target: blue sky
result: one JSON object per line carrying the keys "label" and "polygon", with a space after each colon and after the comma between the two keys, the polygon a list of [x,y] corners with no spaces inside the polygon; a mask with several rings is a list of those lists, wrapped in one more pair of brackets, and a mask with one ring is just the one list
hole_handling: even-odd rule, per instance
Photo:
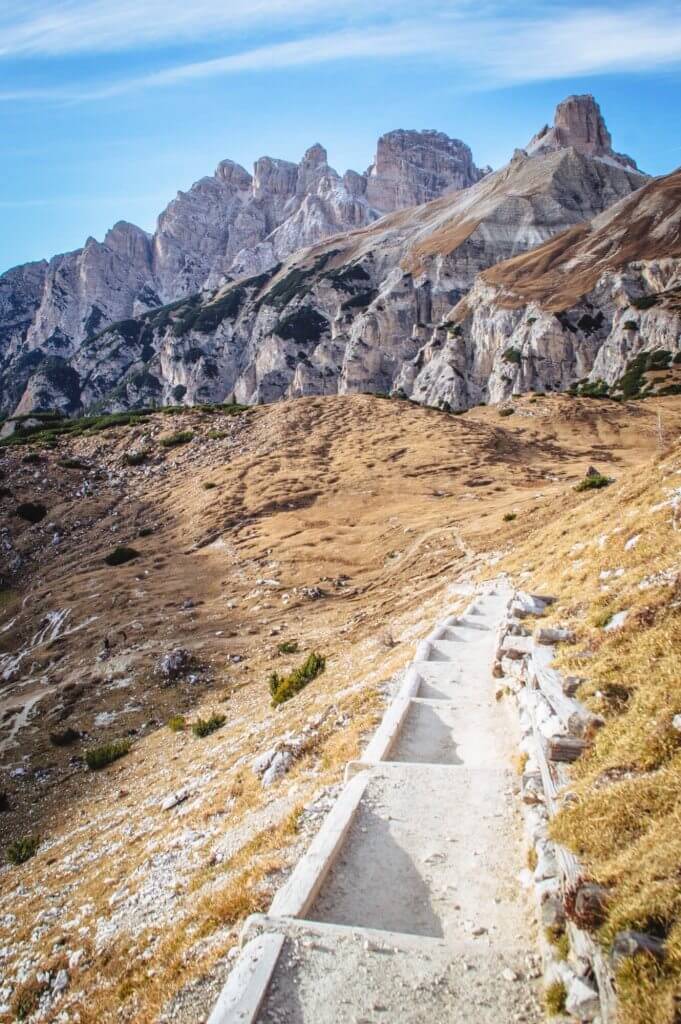
{"label": "blue sky", "polygon": [[571,92],[593,92],[600,102],[617,149],[632,154],[646,171],[662,174],[681,164],[681,6],[677,3],[604,2],[600,5],[529,0],[521,5],[463,0],[228,0],[6,0],[0,11],[0,131],[3,142],[0,199],[0,269],[78,247],[89,234],[100,239],[115,220],[126,219],[152,230],[157,214],[174,195],[229,156],[250,169],[254,158],[266,154],[297,160],[312,142],[323,142],[336,169],[368,167],[378,135],[393,128],[438,128],[471,144],[477,164],[500,165],[551,117],[556,103]]}

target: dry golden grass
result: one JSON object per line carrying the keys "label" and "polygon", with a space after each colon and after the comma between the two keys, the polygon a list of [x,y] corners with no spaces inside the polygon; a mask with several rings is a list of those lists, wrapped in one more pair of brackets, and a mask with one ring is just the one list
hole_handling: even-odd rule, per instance
{"label": "dry golden grass", "polygon": [[[151,479],[123,463],[132,443],[150,443],[168,424],[166,417],[152,417],[144,427],[73,441],[73,451],[48,452],[46,505],[63,526],[63,544],[45,549],[19,582],[20,630],[30,636],[47,611],[70,606],[74,624],[98,616],[79,632],[34,653],[48,679],[39,711],[19,734],[10,756],[34,767],[54,765],[48,784],[12,780],[13,811],[0,817],[6,840],[34,829],[46,840],[30,863],[2,874],[3,906],[17,917],[11,928],[0,925],[0,941],[42,965],[65,930],[58,919],[33,940],[36,916],[63,899],[63,921],[82,913],[89,937],[66,933],[67,947],[86,949],[63,1002],[69,1013],[82,1006],[82,1021],[150,1024],[175,995],[213,972],[234,942],[243,916],[265,905],[310,838],[299,830],[300,806],[342,778],[344,764],[358,756],[384,707],[384,686],[412,657],[414,645],[458,600],[452,585],[484,564],[487,552],[520,543],[579,506],[571,487],[593,461],[615,476],[644,465],[655,445],[657,410],[678,430],[681,415],[671,400],[624,407],[556,397],[518,400],[515,415],[502,421],[495,410],[479,409],[457,418],[406,404],[356,396],[343,399],[304,399],[254,411],[232,422],[233,436],[214,440],[211,416],[189,412],[173,420],[173,428],[194,431],[195,441],[160,453],[162,472]],[[202,835],[194,856],[176,872],[164,916],[138,933],[126,918],[99,950],[94,940],[97,925],[112,918],[111,892],[126,887],[132,897],[152,873],[154,857],[168,852],[184,829]],[[123,714],[126,727],[138,730],[129,756],[94,776],[68,767],[74,749],[51,747],[49,716],[66,714],[66,723],[96,736],[95,716],[104,709]],[[288,732],[297,735],[318,715],[325,716],[287,775],[265,791],[248,763]],[[275,712],[270,706],[267,678],[273,669],[286,671],[314,648],[328,654],[327,671]],[[74,501],[55,462],[68,453],[123,474],[120,493],[102,478],[95,495]],[[161,686],[152,664],[171,646],[186,646],[209,671],[204,685]],[[171,715],[182,714],[189,721],[212,710],[227,714],[225,727],[202,740],[164,727]],[[141,561],[112,570],[101,564],[115,526],[116,543],[132,543],[144,552]],[[198,779],[197,790],[177,814],[159,809],[163,797]],[[2,453],[20,491],[33,486],[16,453]],[[300,652],[286,660],[276,648],[287,637],[296,637]],[[20,526],[16,544],[27,554],[35,547],[35,536]],[[301,588],[319,585],[326,594],[318,600],[305,599]],[[104,636],[110,640],[110,658],[98,662]],[[227,839],[230,854],[216,859],[215,850]],[[11,979],[16,968],[12,957],[2,964]],[[502,522],[509,509],[519,512],[517,521]],[[17,697],[10,689],[1,699],[11,705]],[[275,576],[278,588],[261,582]],[[206,492],[206,479],[220,486]]]}
{"label": "dry golden grass", "polygon": [[[559,520],[539,528],[504,561],[504,567],[525,577],[524,586],[558,597],[547,619],[571,627],[577,642],[562,646],[557,663],[567,673],[583,678],[578,696],[605,720],[590,749],[574,767],[571,791],[577,801],[568,803],[552,822],[552,836],[578,854],[590,876],[610,889],[606,920],[598,935],[607,949],[618,931],[634,929],[665,938],[666,959],[661,966],[646,958],[620,968],[617,979],[621,1024],[678,1024],[681,983],[681,734],[671,723],[681,711],[681,537],[678,512],[681,489],[681,444],[652,460],[646,471],[621,476],[616,486],[587,496],[566,495]],[[622,628],[610,631],[604,628],[615,613],[628,612]]]}

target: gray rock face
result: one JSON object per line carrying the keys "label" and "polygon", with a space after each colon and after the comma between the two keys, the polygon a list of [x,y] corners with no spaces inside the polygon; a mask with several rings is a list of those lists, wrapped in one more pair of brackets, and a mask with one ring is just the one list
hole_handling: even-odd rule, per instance
{"label": "gray rock face", "polygon": [[[392,133],[381,140],[376,161],[366,176],[349,172],[342,178],[329,166],[322,146],[312,146],[299,165],[264,158],[257,163],[253,179],[229,162],[169,207],[148,246],[125,239],[140,274],[150,260],[152,279],[165,299],[172,282],[184,281],[184,298],[157,309],[138,292],[135,309],[117,315],[123,321],[80,344],[70,339],[58,350],[49,347],[49,367],[32,365],[20,378],[14,361],[4,373],[11,384],[11,402],[27,412],[41,404],[83,410],[96,403],[112,410],[144,405],[235,400],[249,404],[311,394],[394,391],[419,402],[461,409],[481,401],[502,401],[516,390],[564,388],[592,374],[620,375],[627,361],[615,315],[616,294],[640,294],[673,279],[673,271],[652,257],[640,281],[632,266],[616,272],[632,277],[615,285],[592,282],[557,312],[517,298],[509,302],[506,285],[480,273],[515,260],[552,239],[582,237],[593,217],[605,245],[620,222],[603,211],[615,210],[649,179],[602,150],[610,145],[606,128],[567,103],[549,143],[518,152],[504,169],[484,175],[473,166],[468,148],[436,133]],[[432,189],[440,192],[433,201],[401,209],[402,202],[421,203]],[[381,204],[396,208],[375,222]],[[516,346],[521,356],[503,354]],[[582,151],[593,144],[599,153]]]}
{"label": "gray rock face", "polygon": [[82,250],[55,257],[48,263],[27,264],[0,276],[0,410],[10,412],[25,395],[22,408],[36,397],[24,392],[39,362],[46,360],[71,360],[85,343],[113,322],[130,319],[160,305],[206,289],[215,289],[231,278],[260,273],[304,246],[315,244],[329,235],[370,224],[382,214],[472,183],[480,177],[467,146],[437,132],[395,132],[379,140],[377,158],[370,172],[375,204],[368,195],[368,176],[349,171],[342,177],[328,164],[326,150],[318,143],[308,150],[299,164],[263,156],[255,164],[253,176],[235,162],[224,160],[213,175],[196,182],[188,192],[180,192],[160,216],[153,236],[123,221],[110,230],[102,243],[89,238]]}

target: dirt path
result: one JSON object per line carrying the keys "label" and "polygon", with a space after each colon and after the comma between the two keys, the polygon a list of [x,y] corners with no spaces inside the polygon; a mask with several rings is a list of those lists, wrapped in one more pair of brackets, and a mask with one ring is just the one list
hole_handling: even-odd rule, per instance
{"label": "dirt path", "polygon": [[256,1019],[261,1024],[327,1024],[338,1022],[433,1022],[490,1024],[541,1020],[536,999],[536,961],[530,911],[517,878],[524,863],[519,818],[514,803],[514,727],[503,704],[495,701],[491,670],[497,629],[509,598],[506,593],[480,593],[467,613],[431,644],[428,660],[413,663],[422,680],[387,760],[366,768],[366,786],[342,847],[305,919],[269,916],[252,923],[255,930],[283,934],[285,942],[256,1018],[228,1013],[214,1022]]}

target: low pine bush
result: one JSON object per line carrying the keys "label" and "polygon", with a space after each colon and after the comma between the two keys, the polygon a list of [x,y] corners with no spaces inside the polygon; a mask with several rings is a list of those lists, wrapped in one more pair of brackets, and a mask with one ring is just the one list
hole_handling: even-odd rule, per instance
{"label": "low pine bush", "polygon": [[517,518],[517,514],[509,512],[509,513],[504,514],[503,519],[504,522],[509,522],[513,521]]}
{"label": "low pine bush", "polygon": [[16,510],[16,515],[30,523],[35,524],[41,521],[47,513],[47,509],[42,503],[32,502],[26,502],[17,506]]}
{"label": "low pine bush", "polygon": [[170,717],[167,724],[169,729],[174,732],[180,732],[184,731],[186,723],[184,716],[178,714]]}
{"label": "low pine bush", "polygon": [[163,436],[159,438],[159,444],[164,447],[169,448],[176,447],[188,443],[193,439],[194,435],[193,431],[189,430],[179,431]]}
{"label": "low pine bush", "polygon": [[278,646],[278,653],[282,655],[292,654],[297,653],[299,648],[297,640],[288,640],[281,642]]}
{"label": "low pine bush", "polygon": [[212,713],[208,719],[198,718],[192,725],[192,732],[196,737],[203,738],[214,732],[223,726],[226,720],[226,716],[218,713]]}
{"label": "low pine bush", "polygon": [[126,755],[129,751],[131,747],[131,741],[128,739],[120,739],[104,744],[100,746],[87,749],[85,753],[85,759],[89,769],[93,771],[101,769]]}
{"label": "low pine bush", "polygon": [[278,705],[292,698],[314,679],[325,670],[326,658],[316,653],[312,652],[301,666],[286,676],[281,676],[276,672],[272,673],[269,680],[269,685],[273,706]]}
{"label": "low pine bush", "polygon": [[7,846],[6,853],[8,862],[14,865],[19,865],[24,863],[33,857],[39,848],[40,840],[39,836],[26,836],[15,840]]}
{"label": "low pine bush", "polygon": [[599,473],[597,474],[592,474],[587,476],[576,485],[574,490],[578,492],[582,492],[594,489],[600,489],[609,485],[612,481],[611,479]]}

